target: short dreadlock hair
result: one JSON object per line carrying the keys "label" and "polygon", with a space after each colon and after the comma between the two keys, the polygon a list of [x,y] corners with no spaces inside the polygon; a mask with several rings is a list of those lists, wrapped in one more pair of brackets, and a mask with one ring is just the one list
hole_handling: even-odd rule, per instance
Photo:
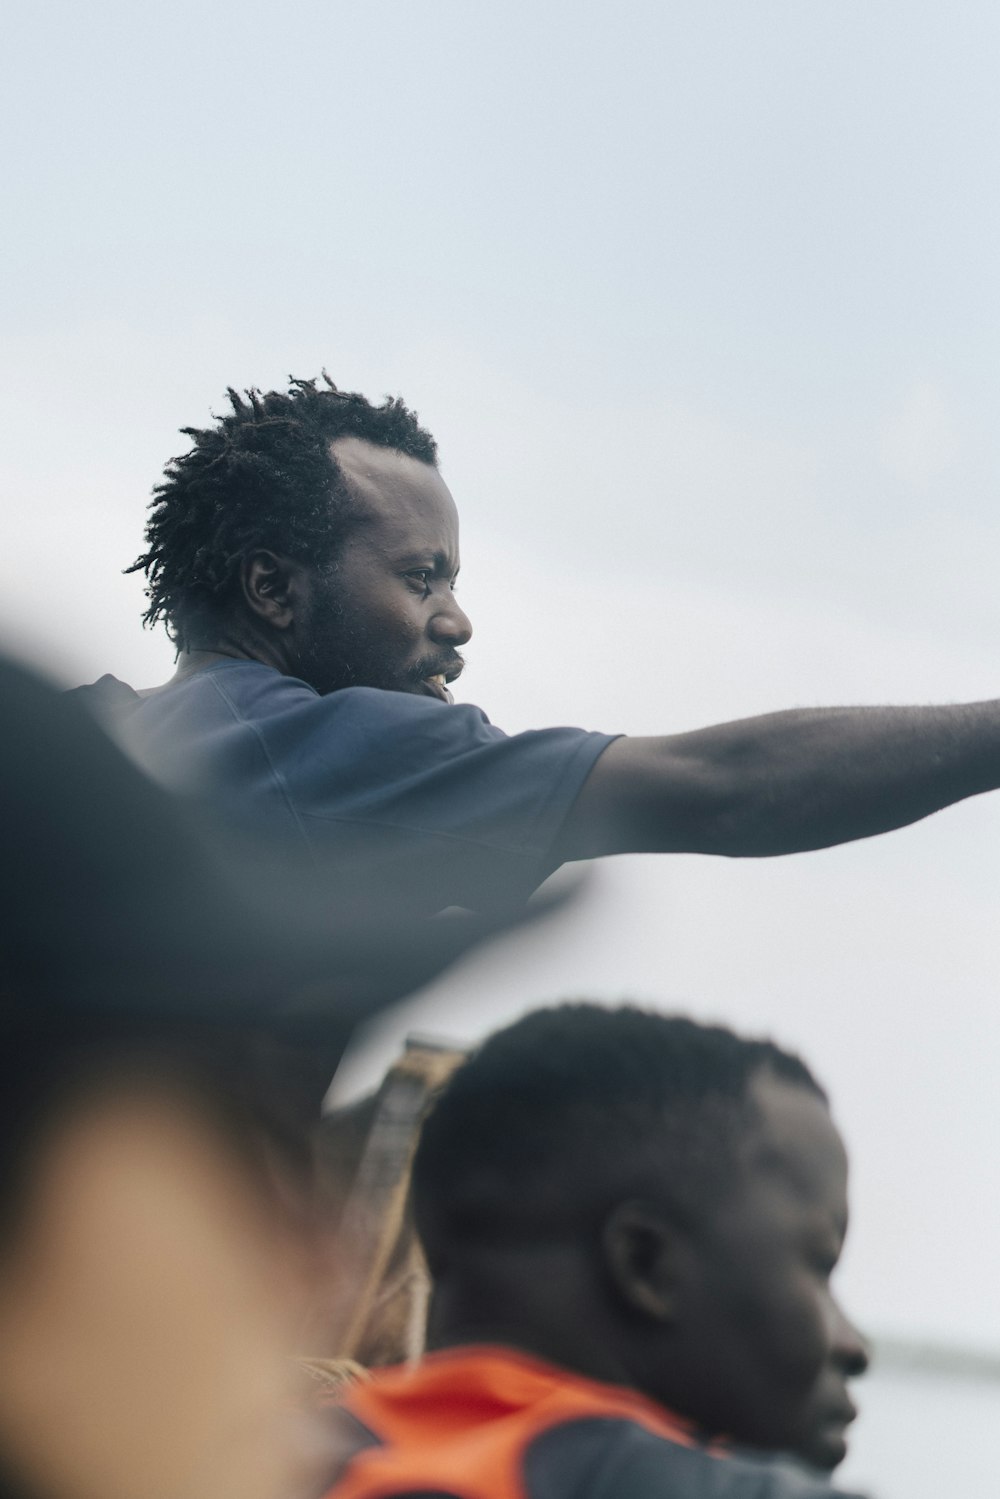
{"label": "short dreadlock hair", "polygon": [[359,394],[340,392],[323,371],[323,382],[290,378],[288,392],[227,389],[232,411],[214,419],[213,427],[180,429],[192,440],[191,450],[167,463],[164,480],[155,487],[145,534],[148,548],[125,572],[145,571],[147,579],[144,625],[163,620],[171,639],[183,649],[218,615],[235,592],[241,560],[259,546],[322,566],[330,564],[358,517],[355,498],[329,447],[332,440],[351,435],[435,465],[438,454],[435,441],[401,399],[388,397],[378,406]]}

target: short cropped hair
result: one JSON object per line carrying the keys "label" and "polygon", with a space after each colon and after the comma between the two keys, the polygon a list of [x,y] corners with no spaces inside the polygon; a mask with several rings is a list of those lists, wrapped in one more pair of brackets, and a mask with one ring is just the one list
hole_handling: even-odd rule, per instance
{"label": "short cropped hair", "polygon": [[375,406],[360,394],[340,392],[324,373],[324,381],[291,379],[288,393],[227,390],[232,410],[215,419],[212,427],[180,429],[192,440],[191,450],[167,463],[164,480],[154,488],[146,532],[147,549],[126,571],[147,573],[145,624],[163,620],[171,639],[182,648],[197,643],[197,634],[215,619],[234,593],[242,558],[258,546],[323,567],[332,562],[357,518],[357,508],[343,472],[329,450],[332,440],[351,435],[435,465],[436,443],[400,398],[389,398]]}
{"label": "short cropped hair", "polygon": [[762,1070],[827,1098],[804,1062],[768,1040],[744,1039],[726,1028],[631,1007],[607,1008],[588,1003],[569,1003],[533,1012],[488,1039],[452,1077],[424,1125],[413,1169],[413,1211],[432,1273],[440,1273],[454,1253],[468,1247],[556,1239],[598,1232],[609,1210],[628,1197],[649,1195],[690,1219],[712,1203],[735,1173],[739,1140],[754,1119],[749,1085]]}

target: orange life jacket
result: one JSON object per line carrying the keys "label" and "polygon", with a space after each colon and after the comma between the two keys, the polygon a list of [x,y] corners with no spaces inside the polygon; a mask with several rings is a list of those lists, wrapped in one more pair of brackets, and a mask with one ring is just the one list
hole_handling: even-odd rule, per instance
{"label": "orange life jacket", "polygon": [[507,1348],[480,1347],[429,1354],[415,1370],[389,1369],[369,1383],[355,1387],[343,1405],[379,1443],[358,1451],[330,1493],[330,1499],[381,1499],[410,1492],[446,1493],[460,1499],[529,1499],[523,1480],[523,1455],[534,1440],[554,1426],[591,1417],[625,1418],[662,1438],[686,1447],[697,1445],[690,1425],[635,1391],[592,1381]]}

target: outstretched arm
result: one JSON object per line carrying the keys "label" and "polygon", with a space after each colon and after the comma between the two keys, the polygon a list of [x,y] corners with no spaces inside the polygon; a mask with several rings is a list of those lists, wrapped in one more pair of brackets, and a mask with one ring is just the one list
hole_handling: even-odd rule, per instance
{"label": "outstretched arm", "polygon": [[877,834],[911,823],[956,801],[1000,786],[1000,701],[943,707],[839,708],[780,712],[668,737],[620,738],[599,757],[565,823],[558,852],[563,861],[624,852],[689,852],[751,857],[784,854],[825,847]]}

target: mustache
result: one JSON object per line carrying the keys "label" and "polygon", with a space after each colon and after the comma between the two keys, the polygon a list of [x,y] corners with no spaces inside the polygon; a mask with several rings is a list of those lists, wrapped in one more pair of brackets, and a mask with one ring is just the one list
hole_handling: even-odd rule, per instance
{"label": "mustache", "polygon": [[412,668],[410,675],[414,681],[421,681],[428,677],[443,674],[449,682],[455,680],[465,668],[465,660],[458,651],[454,650],[434,657],[429,656],[422,659]]}

